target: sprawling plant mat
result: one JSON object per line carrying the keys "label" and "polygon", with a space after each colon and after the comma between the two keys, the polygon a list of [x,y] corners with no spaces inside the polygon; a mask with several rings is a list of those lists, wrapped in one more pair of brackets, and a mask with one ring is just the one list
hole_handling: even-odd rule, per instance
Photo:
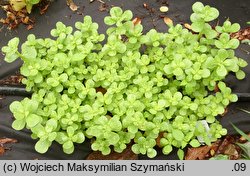
{"label": "sprawling plant mat", "polygon": [[[234,88],[233,90],[235,91],[239,90],[238,91],[240,90],[244,92],[248,92],[246,91],[250,89],[243,83],[247,80],[244,80],[242,83],[238,84],[238,82],[236,87],[235,82],[235,81],[232,77],[231,79],[229,78],[228,82],[230,83],[228,84]],[[231,125],[227,125],[229,120],[229,117],[226,117],[230,115],[228,115],[226,116],[224,116],[222,120],[223,121],[227,123],[221,123],[225,126],[230,126]],[[245,52],[240,52],[239,55],[243,55],[239,57],[246,58],[248,57]],[[237,126],[237,122],[240,121],[240,118],[237,118],[238,121],[234,123],[236,123]],[[54,144],[52,147],[52,151],[53,149]],[[175,21],[174,18],[173,19],[172,17],[173,21]],[[244,126],[240,127],[242,126],[239,127],[244,128]],[[231,129],[228,127],[229,131]],[[239,85],[241,85],[240,89],[239,86]],[[75,148],[78,149],[78,146]],[[191,9],[191,5],[190,3],[190,7]],[[149,29],[151,28],[153,27],[149,27]],[[246,120],[246,118],[243,119]],[[237,22],[239,21],[234,21]],[[189,16],[188,14],[187,16]],[[229,112],[231,112],[230,110]],[[143,23],[143,20],[142,21]],[[157,30],[157,27],[156,28]],[[162,31],[162,28],[161,29]],[[10,115],[11,117],[11,114]],[[44,158],[44,155],[43,156]]]}

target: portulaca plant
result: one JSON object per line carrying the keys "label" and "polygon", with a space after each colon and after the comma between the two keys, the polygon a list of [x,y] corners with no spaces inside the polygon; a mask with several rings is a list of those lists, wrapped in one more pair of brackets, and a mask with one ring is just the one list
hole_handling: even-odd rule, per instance
{"label": "portulaca plant", "polygon": [[[230,34],[240,29],[240,25],[226,20],[222,26],[211,27],[209,23],[217,18],[219,14],[218,10],[198,2],[192,6],[193,12],[191,16],[191,31],[179,25],[170,24],[167,32],[163,33],[157,32],[154,28],[144,35],[142,24],[133,24],[132,20],[133,16],[131,11],[115,7],[110,10],[110,16],[105,17],[104,21],[109,27],[106,35],[98,33],[98,24],[93,22],[90,16],[85,16],[83,22],[76,22],[74,29],[59,22],[51,32],[52,38],[38,38],[34,35],[29,35],[26,42],[22,44],[21,51],[18,50],[19,38],[13,38],[2,50],[5,54],[5,61],[12,62],[19,58],[23,59],[23,64],[20,70],[24,77],[23,82],[26,86],[27,91],[33,91],[32,97],[19,101],[15,101],[10,105],[10,109],[16,119],[11,126],[16,130],[29,129],[32,133],[31,137],[38,140],[35,146],[36,152],[45,153],[54,141],[61,144],[64,152],[68,154],[74,152],[74,143],[83,143],[86,138],[92,139],[92,149],[106,155],[110,153],[112,148],[117,152],[121,152],[132,142],[132,151],[137,154],[146,154],[151,158],[156,157],[156,139],[161,136],[160,145],[164,154],[168,155],[174,147],[178,148],[178,155],[181,160],[184,156],[184,148],[188,145],[198,148],[201,144],[197,137],[201,137],[207,145],[227,134],[227,130],[223,128],[216,118],[217,115],[222,114],[230,102],[237,102],[237,97],[224,82],[226,76],[230,73],[234,73],[238,79],[244,79],[245,73],[240,69],[246,66],[247,62],[235,56],[235,50],[239,45],[239,40],[230,38]],[[208,131],[202,123],[203,119],[210,125]],[[214,94],[214,88],[218,85],[219,91]]]}

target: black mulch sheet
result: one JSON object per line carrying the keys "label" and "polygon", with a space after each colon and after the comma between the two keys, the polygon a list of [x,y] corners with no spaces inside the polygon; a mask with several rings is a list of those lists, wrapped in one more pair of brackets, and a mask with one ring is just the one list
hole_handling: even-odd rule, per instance
{"label": "black mulch sheet", "polygon": [[[88,0],[75,0],[74,2],[80,7],[78,12],[72,12],[66,4],[66,0],[55,0],[49,7],[47,12],[43,15],[39,15],[39,10],[35,9],[31,16],[35,17],[36,22],[33,29],[28,31],[24,25],[20,25],[17,29],[10,31],[0,23],[0,48],[5,45],[12,38],[18,36],[23,43],[28,34],[32,33],[39,37],[50,37],[50,29],[54,28],[56,22],[61,21],[67,25],[73,25],[77,21],[82,21],[84,15],[91,15],[94,21],[98,23],[100,32],[104,34],[106,27],[103,22],[103,18],[108,15],[108,11],[100,11],[101,2],[96,1],[90,4]],[[0,99],[0,138],[5,137],[17,139],[18,143],[8,145],[11,146],[11,151],[7,151],[0,159],[75,159],[85,159],[91,151],[89,140],[80,145],[76,145],[76,149],[74,153],[70,155],[64,154],[59,144],[54,143],[46,154],[39,154],[34,149],[35,141],[31,139],[29,130],[16,131],[11,128],[13,117],[8,108],[10,103],[15,100],[20,100],[24,98],[20,96],[3,96],[3,99]],[[166,15],[176,23],[188,23],[191,12],[191,7],[195,0],[109,0],[103,0],[109,7],[113,6],[119,6],[125,9],[129,9],[133,11],[135,17],[143,18],[142,23],[146,32],[153,28],[162,32],[168,30],[163,21],[159,16],[159,7],[166,1],[169,3],[169,11]],[[220,12],[219,22],[222,22],[228,18],[233,22],[239,22],[242,28],[247,27],[246,21],[250,21],[250,1],[244,0],[202,0],[203,3],[216,7]],[[229,122],[233,123],[245,132],[250,132],[250,115],[239,110],[240,108],[250,110],[250,99],[229,105],[229,112],[223,118],[219,117],[223,126],[228,129],[228,134],[236,134]],[[250,93],[250,55],[246,51],[250,51],[250,47],[242,44],[236,52],[236,55],[245,59],[249,64],[244,70],[247,75],[245,79],[241,81],[236,80],[233,75],[228,75],[227,82],[235,93]],[[0,59],[0,78],[13,74],[18,70],[21,64],[20,60],[10,64],[5,63],[2,59]],[[159,152],[158,156],[153,159],[179,159],[173,151],[170,155],[166,156]],[[157,12],[150,16],[145,8],[142,7],[144,2],[150,7],[155,8]],[[0,18],[5,17],[5,12],[0,9]],[[139,159],[149,159],[145,156],[139,156]],[[3,57],[0,52],[0,58]]]}

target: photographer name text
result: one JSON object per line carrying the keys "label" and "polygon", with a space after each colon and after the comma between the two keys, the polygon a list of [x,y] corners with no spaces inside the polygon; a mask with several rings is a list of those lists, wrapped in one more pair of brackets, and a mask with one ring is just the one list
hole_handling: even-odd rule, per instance
{"label": "photographer name text", "polygon": [[134,162],[133,162],[126,164],[119,164],[112,162],[111,162],[107,164],[99,164],[73,163],[75,162],[70,163],[66,163],[62,164],[63,163],[49,164],[45,163],[41,164],[42,163],[35,163],[37,164],[27,162],[27,163],[23,162],[25,163],[19,163],[12,165],[4,165],[4,170],[8,172],[9,171],[17,170],[23,172],[32,172],[36,173],[43,172],[66,172],[64,171],[73,172],[90,172],[94,173],[105,172],[124,172],[129,171],[145,173],[152,172],[184,172],[185,168],[185,167],[184,163],[176,163],[154,164],[141,164]]}

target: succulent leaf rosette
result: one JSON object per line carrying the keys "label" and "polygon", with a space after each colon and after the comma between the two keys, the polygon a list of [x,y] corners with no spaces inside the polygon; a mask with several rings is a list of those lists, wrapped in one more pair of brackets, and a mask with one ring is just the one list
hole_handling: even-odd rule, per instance
{"label": "succulent leaf rosette", "polygon": [[[218,9],[197,2],[192,6],[193,12],[191,19],[191,31],[179,25],[169,24],[167,32],[161,33],[153,29],[145,34],[143,32],[143,25],[132,23],[133,13],[129,10],[124,11],[118,7],[113,7],[110,11],[110,16],[105,17],[104,21],[109,27],[106,35],[98,33],[98,24],[93,22],[90,16],[85,16],[83,22],[76,22],[74,29],[59,22],[51,32],[52,38],[38,38],[34,35],[29,35],[26,42],[22,44],[21,51],[18,50],[19,39],[15,38],[9,41],[8,45],[2,48],[7,62],[12,62],[18,58],[23,59],[23,64],[20,70],[24,77],[23,82],[26,86],[27,91],[33,91],[32,97],[19,101],[14,101],[10,106],[10,110],[14,114],[15,120],[12,125],[14,129],[19,130],[26,128],[32,132],[32,138],[37,139],[35,149],[40,153],[46,153],[53,141],[60,143],[65,153],[69,154],[73,152],[75,143],[83,143],[86,138],[92,139],[92,149],[106,155],[112,151],[121,152],[132,142],[132,151],[137,154],[147,154],[151,159],[157,155],[156,146],[156,139],[161,136],[160,143],[163,153],[167,155],[176,147],[179,158],[183,160],[184,154],[183,149],[188,145],[198,148],[201,144],[197,137],[202,138],[205,144],[209,145],[227,133],[216,118],[217,115],[222,114],[230,102],[237,102],[237,97],[224,82],[226,76],[230,73],[234,73],[238,79],[244,79],[245,73],[240,69],[246,66],[247,62],[235,56],[235,50],[239,45],[239,40],[230,38],[230,34],[239,30],[240,26],[236,23],[232,24],[228,19],[220,26],[212,27],[208,24],[219,16]],[[205,120],[209,125],[209,131],[201,122]],[[218,85],[219,91],[213,94],[216,85]]]}

